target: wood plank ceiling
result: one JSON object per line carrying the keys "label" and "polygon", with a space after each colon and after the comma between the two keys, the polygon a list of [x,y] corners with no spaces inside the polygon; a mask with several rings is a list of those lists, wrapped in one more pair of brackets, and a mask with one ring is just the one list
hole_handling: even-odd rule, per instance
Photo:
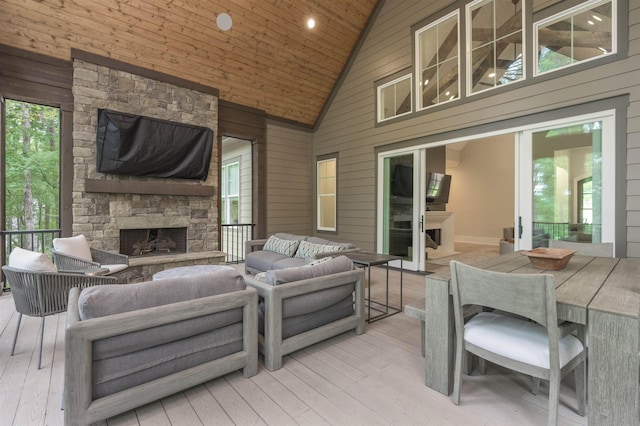
{"label": "wood plank ceiling", "polygon": [[[311,126],[315,123],[322,109],[375,7],[378,0],[56,0],[0,0],[0,43],[64,59],[69,59],[71,47],[190,80],[220,89],[220,99],[264,110],[269,115]],[[223,31],[216,26],[216,17],[221,13],[228,13],[234,21],[231,30]],[[305,25],[308,17],[315,18],[316,27],[310,31]]]}

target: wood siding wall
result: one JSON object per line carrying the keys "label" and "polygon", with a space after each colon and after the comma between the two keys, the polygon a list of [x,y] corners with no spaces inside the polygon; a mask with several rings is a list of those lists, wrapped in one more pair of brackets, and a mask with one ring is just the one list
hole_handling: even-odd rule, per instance
{"label": "wood siding wall", "polygon": [[268,121],[267,126],[267,170],[266,187],[267,195],[266,199],[267,207],[267,236],[277,232],[285,232],[306,235],[310,234],[313,228],[312,199],[313,195],[312,174],[311,165],[315,163],[311,158],[311,132],[298,130],[282,124]]}
{"label": "wood siding wall", "polygon": [[373,249],[375,239],[375,165],[374,149],[389,144],[436,137],[445,133],[480,126],[489,126],[502,121],[613,98],[617,96],[628,95],[626,134],[617,134],[617,143],[625,145],[626,155],[616,168],[626,168],[626,186],[622,192],[627,197],[618,204],[626,207],[626,252],[629,257],[640,257],[640,68],[640,2],[630,1],[628,7],[629,28],[623,28],[622,35],[628,33],[628,57],[593,68],[578,70],[570,74],[486,96],[479,97],[389,125],[375,127],[375,103],[374,82],[397,71],[412,66],[411,26],[454,2],[442,0],[431,2],[403,0],[387,0],[370,29],[314,135],[313,156],[339,151],[340,159],[338,180],[340,184],[338,222],[344,225],[339,230],[339,237],[353,242],[363,248]]}

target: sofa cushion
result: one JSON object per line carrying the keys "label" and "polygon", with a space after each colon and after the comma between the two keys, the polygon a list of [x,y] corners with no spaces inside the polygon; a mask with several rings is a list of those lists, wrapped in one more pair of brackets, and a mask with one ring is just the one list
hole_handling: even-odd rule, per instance
{"label": "sofa cushion", "polygon": [[331,274],[348,271],[353,269],[353,262],[345,256],[339,256],[330,260],[309,266],[302,266],[295,268],[268,270],[265,275],[265,284],[275,285],[302,280]]}
{"label": "sofa cushion", "polygon": [[339,242],[330,241],[319,237],[309,237],[305,240],[311,243],[320,244],[324,245],[339,246],[343,247],[343,249],[353,249],[357,247],[355,245],[351,243]]}
{"label": "sofa cushion", "polygon": [[264,251],[269,251],[284,255],[288,257],[292,257],[296,252],[297,249],[300,242],[299,240],[282,239],[275,236],[270,236],[265,244],[263,248]]}
{"label": "sofa cushion", "polygon": [[295,257],[305,259],[314,258],[318,253],[333,252],[339,251],[344,249],[346,247],[339,245],[329,245],[314,243],[307,241],[301,241],[296,252],[295,253]]}
{"label": "sofa cushion", "polygon": [[49,272],[53,273],[57,272],[57,269],[52,261],[43,253],[36,252],[16,247],[10,253],[8,262],[8,266],[24,270],[43,272]]}
{"label": "sofa cushion", "polygon": [[299,267],[306,266],[308,262],[308,259],[304,259],[293,257],[284,257],[276,261],[272,264],[271,268],[266,269],[277,270],[295,268]]}
{"label": "sofa cushion", "polygon": [[53,239],[53,246],[55,250],[67,255],[73,256],[88,261],[92,261],[92,257],[90,247],[84,235],[83,234],[74,237],[58,238]]}
{"label": "sofa cushion", "polygon": [[308,237],[294,234],[286,233],[275,233],[274,235],[278,238],[288,240],[293,240],[302,241],[307,240]]}
{"label": "sofa cushion", "polygon": [[279,261],[285,259],[294,259],[283,255],[269,251],[260,250],[252,252],[246,254],[245,259],[245,263],[246,267],[252,268],[261,271],[266,271],[270,269],[275,269],[274,265]]}
{"label": "sofa cushion", "polygon": [[246,285],[242,276],[239,272],[233,269],[226,269],[203,275],[196,275],[187,280],[179,278],[125,285],[104,285],[87,288],[82,291],[79,298],[79,311],[81,320],[94,318],[158,306],[245,289]]}

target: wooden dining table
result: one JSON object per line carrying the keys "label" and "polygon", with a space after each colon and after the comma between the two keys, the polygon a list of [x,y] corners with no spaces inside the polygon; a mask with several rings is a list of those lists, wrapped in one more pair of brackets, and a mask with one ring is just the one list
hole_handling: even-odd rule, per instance
{"label": "wooden dining table", "polygon": [[[639,425],[636,401],[639,383],[639,335],[638,316],[640,308],[640,259],[612,258],[574,255],[564,269],[556,271],[535,269],[523,252],[516,252],[476,262],[470,264],[488,270],[509,273],[549,273],[555,277],[558,319],[585,325],[588,345],[588,425]],[[425,384],[447,396],[452,392],[454,361],[454,327],[449,271],[426,276],[424,344],[425,356]]]}

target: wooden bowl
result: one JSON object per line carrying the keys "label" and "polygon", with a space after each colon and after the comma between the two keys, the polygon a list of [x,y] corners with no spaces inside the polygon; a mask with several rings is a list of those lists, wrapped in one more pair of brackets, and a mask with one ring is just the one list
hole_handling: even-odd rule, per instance
{"label": "wooden bowl", "polygon": [[550,270],[560,270],[566,267],[570,259],[576,252],[576,250],[553,248],[537,248],[524,253],[528,256],[532,266],[539,269]]}

